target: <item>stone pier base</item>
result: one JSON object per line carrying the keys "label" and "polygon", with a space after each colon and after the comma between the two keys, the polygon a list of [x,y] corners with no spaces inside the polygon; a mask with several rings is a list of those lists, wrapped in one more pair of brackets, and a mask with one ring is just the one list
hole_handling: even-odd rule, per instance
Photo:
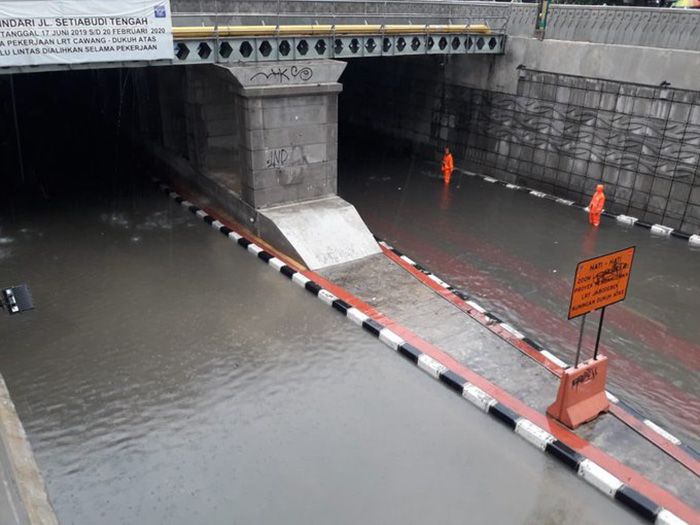
{"label": "stone pier base", "polygon": [[[185,82],[180,87],[185,104],[184,112],[173,106],[173,97],[161,92],[161,109],[163,121],[163,146],[171,151],[179,142],[173,138],[172,128],[184,128],[186,137],[186,166],[179,162],[177,171],[213,201],[249,227],[259,236],[297,258],[312,269],[345,262],[378,253],[380,249],[352,205],[337,197],[337,149],[338,93],[343,89],[338,81],[346,63],[329,60],[319,60],[300,63],[290,62],[228,66],[187,67]],[[168,89],[161,81],[160,90]]]}

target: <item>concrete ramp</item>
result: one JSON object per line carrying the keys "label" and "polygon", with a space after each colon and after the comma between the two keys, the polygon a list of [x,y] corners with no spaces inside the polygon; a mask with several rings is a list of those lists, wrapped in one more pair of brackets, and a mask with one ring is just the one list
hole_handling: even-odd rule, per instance
{"label": "concrete ramp", "polygon": [[259,214],[273,224],[289,245],[291,245],[307,267],[314,270],[352,261],[382,252],[378,245],[356,210],[351,204],[336,196],[332,196],[320,199],[258,210]]}

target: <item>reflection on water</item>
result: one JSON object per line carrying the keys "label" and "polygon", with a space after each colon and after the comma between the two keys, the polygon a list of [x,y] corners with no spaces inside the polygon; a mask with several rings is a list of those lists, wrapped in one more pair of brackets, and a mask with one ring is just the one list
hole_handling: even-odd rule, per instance
{"label": "reflection on water", "polygon": [[[686,242],[650,236],[647,230],[623,227],[606,219],[599,230],[589,226],[584,212],[466,176],[445,187],[439,175],[439,164],[384,156],[372,162],[366,158],[367,147],[351,146],[340,156],[340,194],[355,205],[374,233],[385,239],[456,286],[475,295],[498,315],[511,321],[566,360],[573,362],[579,324],[566,321],[571,284],[577,261],[636,244],[637,249],[627,301],[607,309],[601,349],[611,357],[610,388],[654,420],[700,446],[700,324],[696,321],[700,305],[699,254],[689,249]],[[584,355],[592,354],[598,317],[594,313],[587,324]],[[382,182],[379,173],[390,180]]]}
{"label": "reflection on water", "polygon": [[[155,192],[146,190],[102,202],[94,195],[91,205],[38,208],[0,220],[3,231],[16,238],[15,251],[0,267],[3,280],[30,282],[38,309],[22,316],[0,317],[0,366],[26,428],[59,517],[63,524],[398,523],[462,523],[467,515],[476,522],[565,523],[635,522],[631,516],[455,396],[297,287]],[[33,234],[19,234],[27,226]]]}

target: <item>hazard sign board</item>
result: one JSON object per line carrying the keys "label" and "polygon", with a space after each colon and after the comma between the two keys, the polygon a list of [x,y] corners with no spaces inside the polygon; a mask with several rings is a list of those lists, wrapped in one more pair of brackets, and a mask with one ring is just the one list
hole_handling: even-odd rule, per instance
{"label": "hazard sign board", "polygon": [[579,262],[576,270],[571,297],[568,318],[572,319],[618,302],[625,299],[635,251],[635,246],[601,256]]}

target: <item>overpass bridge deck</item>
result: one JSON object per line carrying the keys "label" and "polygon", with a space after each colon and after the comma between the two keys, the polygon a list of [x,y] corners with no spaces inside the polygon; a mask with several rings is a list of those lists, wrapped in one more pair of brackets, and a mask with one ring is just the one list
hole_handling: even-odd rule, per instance
{"label": "overpass bridge deck", "polygon": [[244,63],[336,59],[389,56],[477,54],[482,55],[505,54],[506,34],[493,31],[485,24],[464,25],[448,24],[435,25],[401,24],[369,25],[365,24],[327,25],[313,24],[309,25],[259,26],[198,26],[173,28],[173,58],[168,60],[107,62],[76,64],[58,64],[0,67],[0,74],[30,73],[61,70],[206,64],[239,64]]}

